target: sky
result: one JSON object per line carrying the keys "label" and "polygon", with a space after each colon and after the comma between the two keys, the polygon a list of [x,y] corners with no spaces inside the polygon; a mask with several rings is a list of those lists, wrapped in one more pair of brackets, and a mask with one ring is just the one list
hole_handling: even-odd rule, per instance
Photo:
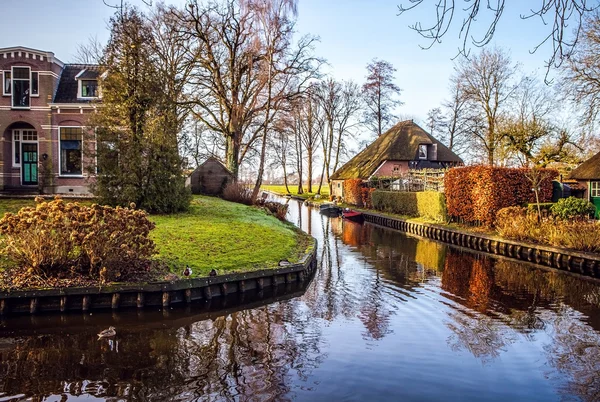
{"label": "sky", "polygon": [[[408,0],[299,0],[297,30],[299,34],[310,34],[320,37],[316,53],[328,60],[327,72],[337,79],[351,79],[361,84],[365,81],[367,63],[376,58],[391,62],[396,68],[396,84],[403,90],[400,99],[404,104],[395,111],[401,117],[423,121],[430,109],[439,106],[447,96],[449,78],[452,73],[453,61],[461,42],[458,38],[460,15],[456,19],[453,30],[439,43],[429,50],[423,50],[419,47],[430,44],[408,26],[417,21],[432,21],[434,0],[425,0],[421,7],[399,17],[397,5],[408,4]],[[107,22],[115,10],[105,5],[102,0],[1,0],[3,15],[7,16],[0,25],[0,47],[23,46],[53,52],[62,62],[73,62],[78,44],[87,43],[89,37],[96,37],[104,44],[108,38]],[[521,20],[520,16],[539,4],[540,0],[510,1],[498,26],[492,44],[508,51],[515,63],[520,63],[523,72],[538,75],[542,80],[546,71],[544,62],[550,54],[551,48],[549,43],[531,55],[531,51],[543,39],[548,28],[538,19]],[[183,4],[186,0],[164,0],[168,3]],[[485,29],[486,15],[478,18]],[[142,0],[130,0],[131,4],[143,5]],[[104,0],[115,3],[121,0]]]}

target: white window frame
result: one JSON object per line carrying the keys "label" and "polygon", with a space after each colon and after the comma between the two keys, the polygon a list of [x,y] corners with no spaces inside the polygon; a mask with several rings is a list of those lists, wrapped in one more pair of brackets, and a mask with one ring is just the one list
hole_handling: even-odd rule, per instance
{"label": "white window frame", "polygon": [[600,197],[600,181],[591,181],[590,184],[590,197],[596,198]]}
{"label": "white window frame", "polygon": [[[21,129],[13,129],[12,132],[12,142],[11,146],[12,152],[11,156],[12,160],[12,167],[15,168],[20,168],[21,166],[20,159],[21,161]],[[19,133],[19,163],[15,163],[16,146],[15,133]]]}
{"label": "white window frame", "polygon": [[[30,110],[31,108],[31,67],[29,66],[18,65],[16,66],[12,66],[11,69],[11,109],[22,110]],[[30,86],[29,101],[29,106],[14,106],[14,97],[15,89],[14,82],[15,80],[14,75],[15,77],[14,70],[16,68],[28,68],[29,70],[29,82]],[[38,74],[38,78],[39,80],[39,76]],[[18,80],[22,80],[24,79],[20,79]]]}
{"label": "white window frame", "polygon": [[[427,144],[419,144],[418,152],[418,156],[419,160],[427,160],[428,158],[428,153]],[[425,155],[423,158],[421,155],[421,149],[424,149],[424,153]]]}
{"label": "white window frame", "polygon": [[100,92],[99,83],[97,79],[96,80],[92,79],[84,79],[87,81],[96,81],[97,83],[97,87],[96,92],[98,96],[92,97],[84,97],[82,92],[83,88],[82,83],[83,79],[78,78],[78,84],[77,97],[78,99],[87,100],[92,100],[99,99],[100,97]]}
{"label": "white window frame", "polygon": [[[30,68],[30,97],[39,97],[40,95],[40,76],[39,71],[32,71]],[[33,75],[34,73],[37,74],[37,94],[33,94],[33,90],[32,92],[33,86]]]}
{"label": "white window frame", "polygon": [[[2,95],[5,96],[12,96],[12,69],[11,71],[7,70],[4,70],[2,73]],[[11,93],[7,93],[6,91],[5,84],[5,74],[10,72],[11,76],[10,80],[11,84]],[[12,103],[12,98],[11,101]]]}
{"label": "white window frame", "polygon": [[[84,148],[84,132],[86,128],[85,126],[59,126],[58,129],[58,177],[71,177],[80,178],[85,176],[83,174],[84,170],[84,154],[83,156]],[[62,143],[61,134],[61,128],[78,128],[82,130],[81,145],[81,174],[62,174],[62,154],[61,141]]]}

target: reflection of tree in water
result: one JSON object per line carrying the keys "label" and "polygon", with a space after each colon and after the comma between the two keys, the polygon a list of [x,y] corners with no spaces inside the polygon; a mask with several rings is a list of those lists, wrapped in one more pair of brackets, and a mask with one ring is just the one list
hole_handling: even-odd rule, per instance
{"label": "reflection of tree in water", "polygon": [[34,402],[46,396],[68,391],[73,395],[88,394],[107,397],[129,397],[135,400],[152,400],[187,401],[201,396],[221,400],[235,400],[260,396],[260,400],[285,400],[284,396],[290,392],[289,380],[293,375],[303,379],[321,362],[321,332],[308,313],[295,308],[293,303],[277,303],[266,307],[242,311],[215,319],[196,322],[178,329],[148,330],[132,333],[122,330],[115,341],[97,340],[93,333],[47,335],[18,339],[14,345],[6,345],[1,351],[0,391],[12,396],[28,389],[36,394]]}

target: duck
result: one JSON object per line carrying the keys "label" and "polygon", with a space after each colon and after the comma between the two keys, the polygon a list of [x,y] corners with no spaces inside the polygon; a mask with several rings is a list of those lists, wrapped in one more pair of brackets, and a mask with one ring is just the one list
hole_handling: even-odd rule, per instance
{"label": "duck", "polygon": [[189,266],[186,266],[185,270],[183,271],[183,275],[186,277],[190,277],[193,271],[192,270]]}
{"label": "duck", "polygon": [[214,269],[212,269],[209,274],[209,276],[217,276],[217,271]]}
{"label": "duck", "polygon": [[116,335],[116,328],[112,326],[108,327],[110,328],[104,330],[99,333],[98,334],[98,339],[113,337]]}
{"label": "duck", "polygon": [[279,261],[278,266],[282,267],[285,266],[291,265],[291,264],[287,259],[283,259]]}

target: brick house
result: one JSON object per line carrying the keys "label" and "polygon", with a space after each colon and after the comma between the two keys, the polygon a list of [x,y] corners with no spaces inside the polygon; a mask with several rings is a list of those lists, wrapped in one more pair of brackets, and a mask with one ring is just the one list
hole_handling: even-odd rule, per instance
{"label": "brick house", "polygon": [[94,138],[86,128],[87,119],[96,106],[94,101],[99,100],[98,75],[98,65],[63,64],[53,53],[22,47],[0,48],[0,67],[2,93],[0,97],[0,131],[2,135],[2,145],[0,149],[0,191],[6,193],[31,192],[84,194],[89,192],[89,185],[94,178],[90,172],[94,169],[95,161],[91,151],[95,148]]}

